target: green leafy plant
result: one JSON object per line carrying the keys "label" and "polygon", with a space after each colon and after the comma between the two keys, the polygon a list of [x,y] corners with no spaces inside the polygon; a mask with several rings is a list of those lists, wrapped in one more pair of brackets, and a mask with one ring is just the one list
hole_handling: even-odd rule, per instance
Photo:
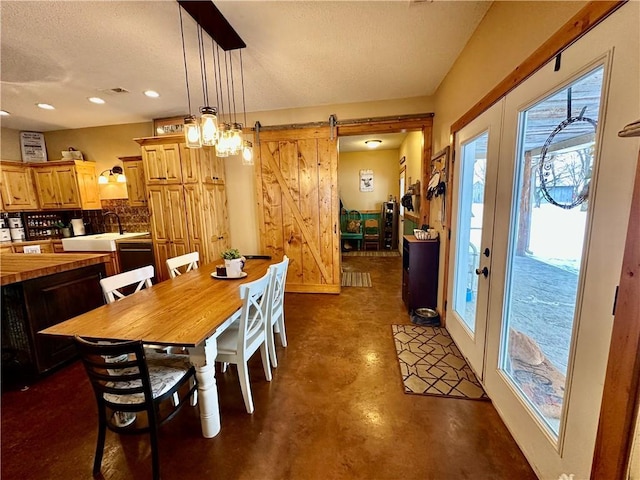
{"label": "green leafy plant", "polygon": [[242,258],[238,249],[227,249],[221,253],[221,258],[228,260],[237,259]]}
{"label": "green leafy plant", "polygon": [[53,225],[58,228],[66,228],[67,226],[62,221],[58,221],[53,224]]}

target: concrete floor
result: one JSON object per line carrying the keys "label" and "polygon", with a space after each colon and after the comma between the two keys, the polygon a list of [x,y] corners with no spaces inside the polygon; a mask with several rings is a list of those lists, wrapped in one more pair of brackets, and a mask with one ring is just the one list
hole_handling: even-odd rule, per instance
{"label": "concrete floor", "polygon": [[[234,367],[225,374],[217,374],[223,430],[213,440],[201,437],[197,408],[185,407],[177,417],[159,430],[161,472],[164,479],[218,478],[223,479],[517,479],[524,480],[536,477],[490,402],[403,394],[390,324],[410,322],[401,300],[401,259],[397,257],[345,257],[346,269],[371,273],[373,288],[345,287],[340,295],[287,294],[285,305],[289,348],[278,348],[279,365],[271,383],[265,382],[258,354],[251,361],[251,379],[256,411],[252,416],[246,413]],[[1,479],[90,479],[97,426],[95,400],[81,365],[76,362],[22,391],[3,392],[1,410]],[[103,479],[138,479],[151,477],[150,447],[147,436],[125,437],[108,432],[102,470]]]}

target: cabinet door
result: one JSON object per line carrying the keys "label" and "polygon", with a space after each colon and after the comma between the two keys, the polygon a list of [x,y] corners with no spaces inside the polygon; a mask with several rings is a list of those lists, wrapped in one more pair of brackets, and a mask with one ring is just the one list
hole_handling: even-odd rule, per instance
{"label": "cabinet door", "polygon": [[162,146],[163,150],[165,169],[166,167],[166,183],[171,184],[178,184],[182,183],[180,144],[167,144]]}
{"label": "cabinet door", "polygon": [[147,184],[158,184],[163,183],[166,179],[166,167],[164,159],[163,145],[150,145],[142,147],[142,152],[145,176]]}
{"label": "cabinet door", "polygon": [[31,169],[20,166],[14,166],[2,165],[1,178],[1,193],[4,204],[5,210],[10,211],[37,209],[38,205],[34,189]]}
{"label": "cabinet door", "polygon": [[36,191],[39,201],[41,209],[59,208],[57,179],[53,167],[47,167],[41,168],[39,167],[34,169],[33,173],[36,186]]}
{"label": "cabinet door", "polygon": [[199,151],[202,176],[203,182],[208,183],[224,183],[225,179],[224,164],[224,159],[216,156],[215,148],[202,147]]}
{"label": "cabinet door", "polygon": [[210,262],[218,261],[222,251],[229,247],[229,231],[225,189],[224,185],[208,184],[203,184],[202,196],[203,198],[203,206],[202,210],[206,219],[204,223],[207,255],[207,261]]}
{"label": "cabinet door", "polygon": [[168,224],[170,223],[170,215],[168,209],[165,188],[164,186],[150,185],[148,188],[148,198],[150,213],[150,228],[152,236],[154,248],[154,253],[156,261],[156,276],[159,282],[169,277],[166,268],[166,260],[171,256],[169,251],[170,247],[170,233]]}
{"label": "cabinet door", "polygon": [[201,263],[209,263],[208,257],[206,253],[206,247],[205,234],[203,226],[203,204],[200,186],[192,184],[184,185],[184,191],[186,214],[187,226],[191,250],[200,252]]}
{"label": "cabinet door", "polygon": [[187,225],[185,204],[184,189],[183,185],[170,185],[165,187],[167,202],[167,208],[169,220],[167,226],[169,230],[169,236],[171,244],[183,244],[186,252],[189,245],[189,234],[186,225]]}
{"label": "cabinet door", "polygon": [[98,183],[96,175],[95,166],[93,162],[76,163],[76,172],[78,187],[82,209],[90,210],[95,209],[101,209],[101,203]]}
{"label": "cabinet door", "polygon": [[200,156],[199,151],[200,149],[187,148],[185,144],[180,144],[180,156],[181,164],[182,182],[186,184],[191,183],[197,183],[200,177],[199,172]]}
{"label": "cabinet door", "polygon": [[143,162],[141,158],[140,159],[123,161],[124,171],[127,181],[127,187],[130,206],[147,206],[147,202],[145,186],[145,176]]}
{"label": "cabinet door", "polygon": [[57,194],[59,201],[58,208],[82,208],[79,197],[78,186],[75,168],[74,164],[54,167],[54,172],[58,189]]}

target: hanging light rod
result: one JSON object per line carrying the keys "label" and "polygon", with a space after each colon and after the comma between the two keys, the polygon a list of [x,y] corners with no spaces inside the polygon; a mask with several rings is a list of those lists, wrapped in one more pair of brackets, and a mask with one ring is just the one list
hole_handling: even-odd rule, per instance
{"label": "hanging light rod", "polygon": [[184,0],[176,0],[191,16],[202,29],[208,33],[211,37],[223,50],[227,51],[246,47],[245,43],[218,9],[212,1]]}

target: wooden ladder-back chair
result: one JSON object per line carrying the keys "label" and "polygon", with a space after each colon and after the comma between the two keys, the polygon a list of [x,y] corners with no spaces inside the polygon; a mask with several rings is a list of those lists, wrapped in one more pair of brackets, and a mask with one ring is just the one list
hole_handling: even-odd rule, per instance
{"label": "wooden ladder-back chair", "polygon": [[362,216],[360,212],[356,210],[347,210],[345,214],[342,215],[341,234],[341,240],[355,240],[357,243],[357,249],[360,250],[363,237]]}
{"label": "wooden ladder-back chair", "polygon": [[[90,342],[79,337],[75,337],[75,343],[94,391],[98,407],[98,435],[93,470],[94,477],[100,473],[107,429],[119,434],[139,434],[148,433],[150,438],[154,479],[160,479],[160,470],[157,433],[158,427],[171,419],[193,394],[197,385],[194,368],[185,356],[167,355],[147,361],[141,340],[106,344]],[[121,426],[113,420],[115,412],[129,412],[135,415],[135,421],[127,426]],[[177,396],[179,400],[172,409],[166,401]],[[121,357],[127,359],[114,363],[111,359]],[[146,423],[141,419],[146,415]],[[184,385],[183,394],[179,391]]]}
{"label": "wooden ladder-back chair", "polygon": [[277,359],[275,345],[275,333],[279,334],[280,340],[283,347],[287,346],[284,317],[284,299],[286,279],[289,262],[289,258],[285,255],[282,262],[269,266],[270,277],[269,294],[269,325],[267,331],[267,340],[271,363],[275,369],[277,366]]}
{"label": "wooden ladder-back chair", "polygon": [[378,219],[371,218],[364,221],[364,251],[370,245],[374,246],[377,251],[380,245],[380,234],[379,223]]}
{"label": "wooden ladder-back chair", "polygon": [[[174,278],[182,274],[198,268],[199,256],[199,252],[195,251],[183,255],[167,259],[166,263],[170,278]],[[183,273],[180,270],[181,267],[186,267]]]}
{"label": "wooden ladder-back chair", "polygon": [[267,348],[267,329],[269,325],[268,315],[269,311],[269,288],[270,272],[267,272],[263,277],[257,280],[240,285],[240,295],[243,301],[242,309],[235,314],[236,320],[223,332],[217,338],[218,353],[215,361],[236,364],[241,388],[247,413],[253,413],[254,407],[249,380],[248,361],[256,350],[260,349],[266,381],[271,381],[272,377]]}

